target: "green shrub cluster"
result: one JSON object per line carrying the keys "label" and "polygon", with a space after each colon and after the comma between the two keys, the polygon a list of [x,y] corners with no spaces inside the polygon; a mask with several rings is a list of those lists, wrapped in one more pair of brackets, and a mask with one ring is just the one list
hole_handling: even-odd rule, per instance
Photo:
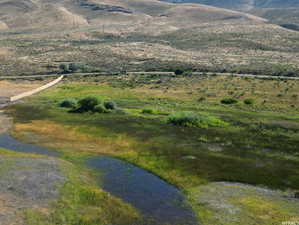
{"label": "green shrub cluster", "polygon": [[60,101],[59,105],[60,107],[71,108],[76,108],[78,103],[79,102],[75,99],[65,99],[61,101]]}
{"label": "green shrub cluster", "polygon": [[231,98],[225,98],[221,100],[221,103],[224,104],[235,104],[239,101],[237,99]]}
{"label": "green shrub cluster", "polygon": [[77,109],[81,112],[85,112],[92,111],[92,112],[94,111],[96,106],[102,104],[101,100],[96,97],[92,96],[89,96],[84,98],[80,100],[79,99],[78,105],[79,103],[79,108]]}
{"label": "green shrub cluster", "polygon": [[106,107],[102,104],[99,104],[95,106],[93,110],[93,112],[102,113],[107,113],[108,112],[107,108],[104,108]]}
{"label": "green shrub cluster", "polygon": [[117,107],[115,102],[111,101],[105,101],[104,103],[104,107],[108,110],[115,110]]}
{"label": "green shrub cluster", "polygon": [[230,125],[227,122],[223,121],[216,117],[208,115],[204,115],[198,114],[191,112],[178,112],[180,113],[175,113],[169,116],[168,119],[168,123],[178,126],[193,127],[203,128],[214,127],[222,127]]}
{"label": "green shrub cluster", "polygon": [[92,67],[91,69],[88,65],[80,63],[71,63],[69,64],[63,63],[59,65],[59,68],[62,73],[66,73],[83,72],[92,72]]}
{"label": "green shrub cluster", "polygon": [[87,112],[106,113],[107,113],[118,108],[115,102],[111,101],[103,101],[97,97],[93,96],[90,96],[83,98],[78,101],[75,99],[66,99],[61,101],[59,105],[62,107],[72,108],[72,112],[82,113]]}
{"label": "green shrub cluster", "polygon": [[142,108],[142,113],[145,114],[156,114],[157,113],[154,109],[148,108],[144,108],[143,110]]}

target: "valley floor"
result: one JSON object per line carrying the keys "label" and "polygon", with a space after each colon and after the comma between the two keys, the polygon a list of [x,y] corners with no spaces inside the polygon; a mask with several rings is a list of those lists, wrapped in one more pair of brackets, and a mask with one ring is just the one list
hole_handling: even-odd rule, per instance
{"label": "valley floor", "polygon": [[[200,225],[237,225],[241,224],[254,225],[280,224],[286,221],[298,221],[299,201],[295,197],[299,184],[299,150],[299,116],[298,81],[260,80],[249,78],[218,76],[197,77],[193,76],[125,75],[127,76],[101,76],[81,79],[69,78],[63,83],[52,89],[30,98],[24,103],[7,107],[5,112],[14,119],[13,135],[21,140],[54,149],[62,154],[61,158],[73,163],[76,167],[83,168],[82,162],[90,156],[107,155],[124,160],[148,170],[183,190],[197,215]],[[59,106],[62,101],[68,99],[74,101],[89,96],[95,96],[103,100],[109,100],[117,103],[117,109],[103,113],[86,112],[82,113],[70,112],[70,109]],[[182,124],[170,124],[171,118],[186,113],[190,115],[198,115],[201,119],[198,125]],[[55,214],[56,218],[65,217],[64,224],[77,224],[79,219],[88,225],[99,224],[85,217],[73,218]],[[235,104],[226,105],[219,103],[226,98],[237,100]],[[35,212],[35,216],[39,215],[40,221],[46,220],[44,212]],[[100,205],[97,210],[107,210],[104,205]],[[129,211],[130,218],[134,218],[134,211]],[[119,220],[112,224],[126,224]],[[41,224],[36,220],[29,225]],[[102,224],[109,224],[109,217]],[[77,202],[78,209],[83,204]],[[52,220],[44,224],[54,224]],[[53,205],[54,212],[58,205]],[[64,197],[68,194],[62,191]]]}

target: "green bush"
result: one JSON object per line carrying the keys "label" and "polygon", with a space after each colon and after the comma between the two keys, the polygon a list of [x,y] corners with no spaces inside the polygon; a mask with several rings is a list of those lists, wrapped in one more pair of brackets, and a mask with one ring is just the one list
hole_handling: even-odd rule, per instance
{"label": "green bush", "polygon": [[177,69],[174,71],[175,75],[181,75],[185,72],[181,69]]}
{"label": "green bush", "polygon": [[202,102],[206,100],[206,98],[204,97],[200,97],[198,100],[198,102]]}
{"label": "green bush", "polygon": [[239,101],[237,99],[231,98],[225,98],[221,100],[221,103],[224,104],[235,104]]}
{"label": "green bush", "polygon": [[81,69],[81,65],[76,63],[70,63],[69,66],[69,70],[72,72],[76,72]]}
{"label": "green bush", "polygon": [[82,99],[78,102],[79,105],[78,112],[81,112],[94,111],[95,107],[96,106],[101,104],[101,102],[97,97],[91,96],[87,96],[89,97],[86,97]]}
{"label": "green bush", "polygon": [[68,66],[68,71],[71,72],[75,73],[76,72],[91,72],[92,70],[92,68],[85,64],[79,63],[70,63]]}
{"label": "green bush", "polygon": [[211,127],[209,126],[216,127],[221,127],[226,126],[229,124],[228,123],[223,121],[216,117],[208,115],[202,115],[191,112],[182,112],[178,113],[175,113],[169,116],[168,119],[168,123],[179,126],[191,127],[206,128]]}
{"label": "green bush", "polygon": [[142,109],[142,113],[145,114],[155,114],[155,110],[148,108],[144,108],[146,109]]}
{"label": "green bush", "polygon": [[93,112],[101,113],[105,113],[110,112],[103,106],[105,105],[100,104],[98,106],[97,104],[94,108]]}
{"label": "green bush", "polygon": [[255,104],[254,103],[254,99],[244,99],[244,104],[249,105]]}
{"label": "green bush", "polygon": [[109,110],[113,110],[117,108],[116,103],[112,101],[105,101],[104,103],[104,107]]}
{"label": "green bush", "polygon": [[64,63],[63,63],[59,65],[59,70],[60,68],[61,72],[65,73],[69,72],[69,65]]}
{"label": "green bush", "polygon": [[78,102],[77,101],[76,99],[66,99],[62,100],[59,104],[60,107],[70,108],[74,108],[76,107]]}

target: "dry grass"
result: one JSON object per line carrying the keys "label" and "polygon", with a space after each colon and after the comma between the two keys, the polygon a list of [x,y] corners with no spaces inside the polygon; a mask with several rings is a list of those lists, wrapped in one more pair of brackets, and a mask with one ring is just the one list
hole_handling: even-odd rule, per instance
{"label": "dry grass", "polygon": [[[116,0],[96,1],[88,1],[89,6],[82,6],[83,3],[76,3],[65,0],[60,0],[58,4],[45,4],[40,2],[12,0],[9,4],[0,3],[0,8],[2,27],[10,27],[7,31],[0,34],[0,52],[1,64],[0,75],[40,73],[58,71],[59,62],[81,62],[103,70],[142,70],[150,66],[158,70],[161,63],[167,64],[168,70],[176,62],[196,67],[227,68],[241,66],[248,67],[258,71],[259,67],[266,68],[271,68],[272,64],[285,64],[298,65],[299,50],[293,46],[298,46],[298,33],[292,32],[275,25],[268,24],[261,18],[243,13],[201,5],[191,4],[176,5],[157,1]],[[104,6],[109,8],[96,11],[94,7],[103,7]]]}
{"label": "dry grass", "polygon": [[232,77],[217,75],[219,76],[203,78],[205,77],[179,78],[169,79],[161,77],[160,84],[157,85],[157,80],[152,80],[152,84],[144,85],[135,89],[135,91],[143,95],[154,96],[162,98],[168,98],[189,100],[198,100],[202,99],[205,103],[219,104],[221,99],[228,97],[232,97],[237,99],[242,103],[243,99],[252,98],[257,100],[252,108],[258,107],[265,110],[289,110],[293,111],[294,109],[299,108],[299,98],[298,94],[299,86],[299,81],[262,80],[247,78]]}
{"label": "dry grass", "polygon": [[[130,152],[130,147],[136,143],[133,139],[125,135],[119,135],[114,139],[96,136],[88,135],[80,133],[80,129],[87,129],[91,131],[93,129],[87,126],[75,127],[67,126],[56,123],[49,121],[32,121],[32,123],[17,123],[14,128],[14,134],[26,134],[30,135],[39,133],[39,138],[35,142],[37,144],[41,142],[48,146],[53,148],[57,148],[73,152],[75,148],[75,150],[82,152],[93,154],[113,154],[117,155],[121,152]],[[55,140],[55,142],[51,141]]]}
{"label": "dry grass", "polygon": [[25,92],[36,88],[42,85],[45,82],[36,81],[32,82],[24,81],[18,82],[4,81],[0,81],[0,97],[9,97]]}

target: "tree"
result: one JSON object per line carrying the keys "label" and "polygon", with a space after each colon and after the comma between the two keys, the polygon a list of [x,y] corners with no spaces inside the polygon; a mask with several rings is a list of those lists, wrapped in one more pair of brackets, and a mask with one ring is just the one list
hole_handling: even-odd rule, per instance
{"label": "tree", "polygon": [[62,64],[60,64],[59,67],[60,70],[65,73],[68,72],[69,72],[69,65],[64,63]]}
{"label": "tree", "polygon": [[79,65],[75,63],[70,63],[69,65],[69,69],[71,72],[75,72],[79,70],[81,68],[80,65]]}

